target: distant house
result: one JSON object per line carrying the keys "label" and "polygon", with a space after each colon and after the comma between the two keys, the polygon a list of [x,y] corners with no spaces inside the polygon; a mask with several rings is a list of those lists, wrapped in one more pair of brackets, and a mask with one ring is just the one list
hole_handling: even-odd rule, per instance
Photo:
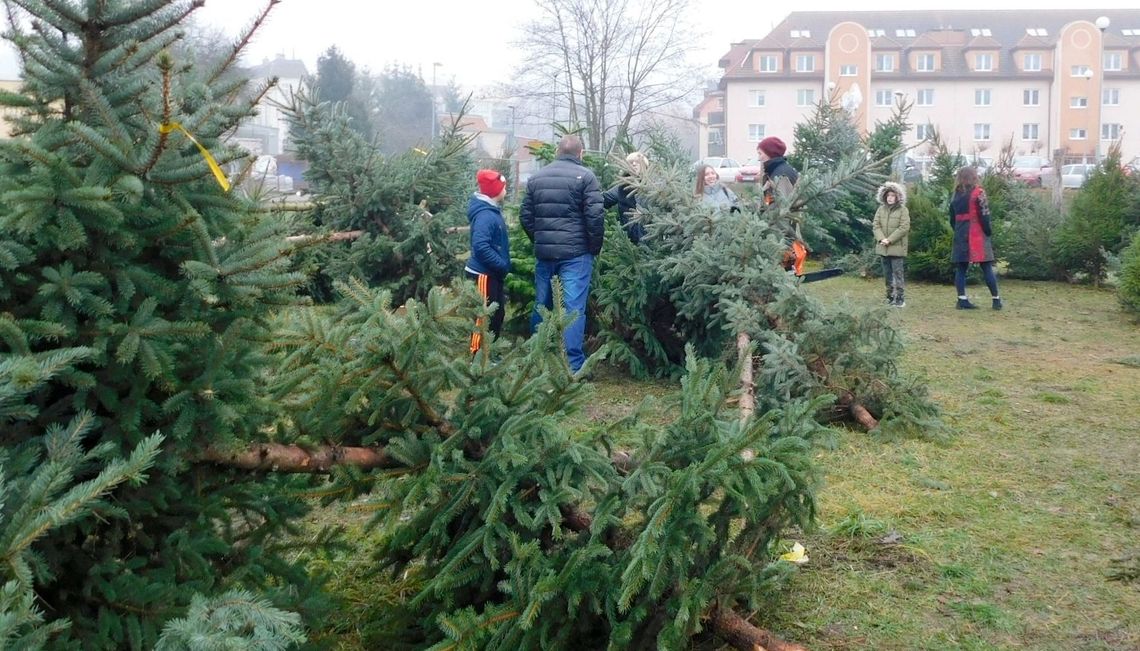
{"label": "distant house", "polygon": [[276,77],[278,81],[276,87],[270,90],[258,105],[258,115],[244,122],[237,130],[234,138],[237,143],[257,155],[279,155],[285,150],[288,140],[288,123],[285,116],[277,105],[288,105],[294,92],[299,89],[303,79],[308,76],[307,68],[301,60],[289,59],[280,54],[274,59],[265,59],[262,64],[249,68],[245,72],[254,81],[266,80]]}
{"label": "distant house", "polygon": [[477,115],[464,115],[460,117],[453,114],[441,116],[440,125],[442,129],[449,129],[455,123],[459,133],[473,138],[472,147],[479,156],[488,157],[500,157],[505,150],[511,137],[510,129],[495,129],[489,126],[485,118]]}
{"label": "distant house", "polygon": [[1034,9],[1028,10],[794,11],[763,38],[733,43],[718,63],[724,72],[718,85],[723,108],[713,109],[715,95],[709,94],[694,113],[707,115],[702,153],[711,151],[717,138],[723,139],[725,155],[742,160],[752,155],[760,139],[776,134],[792,145],[795,125],[811,115],[818,101],[834,102],[847,110],[863,133],[889,118],[899,102],[911,103],[911,130],[903,137],[906,145],[922,143],[937,129],[943,141],[954,149],[992,159],[1007,142],[1017,154],[1049,154],[1058,150],[1075,157],[1096,158],[1118,143],[1127,159],[1140,152],[1140,122],[1134,101],[1140,91],[1140,9]]}

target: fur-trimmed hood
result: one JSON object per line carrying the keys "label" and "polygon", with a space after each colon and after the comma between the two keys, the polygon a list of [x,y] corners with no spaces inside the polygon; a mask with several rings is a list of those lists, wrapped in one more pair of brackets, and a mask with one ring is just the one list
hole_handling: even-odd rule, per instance
{"label": "fur-trimmed hood", "polygon": [[879,187],[876,193],[877,202],[881,205],[886,205],[885,198],[886,191],[894,191],[898,197],[898,201],[897,205],[906,206],[907,194],[906,189],[904,185],[894,182],[888,181]]}

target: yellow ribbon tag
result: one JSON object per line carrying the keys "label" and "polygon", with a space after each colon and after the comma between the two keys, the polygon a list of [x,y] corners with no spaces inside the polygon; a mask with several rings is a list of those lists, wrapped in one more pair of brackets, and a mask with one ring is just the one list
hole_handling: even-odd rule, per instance
{"label": "yellow ribbon tag", "polygon": [[224,172],[210,152],[201,144],[178,122],[172,122],[159,125],[159,132],[163,134],[168,134],[176,130],[182,132],[190,141],[196,145],[204,159],[207,163],[218,183],[222,187],[223,191],[228,192],[231,186]]}
{"label": "yellow ribbon tag", "polygon": [[780,560],[783,560],[797,564],[807,563],[810,560],[806,554],[806,550],[802,544],[798,542],[795,542],[791,551],[779,556]]}

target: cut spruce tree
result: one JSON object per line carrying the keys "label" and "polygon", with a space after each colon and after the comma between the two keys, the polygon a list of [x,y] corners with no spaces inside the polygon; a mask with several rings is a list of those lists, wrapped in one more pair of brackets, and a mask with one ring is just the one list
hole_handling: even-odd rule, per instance
{"label": "cut spruce tree", "polygon": [[304,570],[283,556],[283,528],[304,510],[288,493],[298,479],[248,473],[195,462],[206,445],[258,440],[277,412],[263,395],[269,315],[290,302],[303,278],[289,271],[288,245],[278,221],[235,192],[226,192],[221,166],[242,165],[245,153],[224,146],[222,138],[247,116],[271,84],[250,84],[227,71],[275,1],[267,5],[216,68],[199,69],[166,53],[181,35],[176,29],[202,2],[155,0],[14,0],[7,2],[8,36],[19,56],[24,80],[20,91],[0,93],[15,131],[0,147],[0,365],[15,378],[0,383],[5,456],[27,461],[23,446],[80,418],[89,425],[73,475],[78,486],[100,478],[100,460],[135,458],[162,433],[163,445],[142,486],[122,482],[90,510],[94,517],[61,520],[27,549],[32,562],[16,578],[34,588],[40,612],[66,628],[45,642],[54,649],[154,649],[165,620],[185,615],[195,594],[206,600],[235,588],[250,588],[280,605],[310,608],[311,583]]}
{"label": "cut spruce tree", "polygon": [[[748,622],[743,614],[773,608],[792,565],[779,559],[782,531],[812,522],[819,473],[811,461],[811,442],[823,430],[812,417],[828,399],[790,400],[758,414],[735,408],[739,369],[689,355],[681,391],[665,405],[653,405],[606,430],[584,435],[571,429],[565,419],[589,400],[590,386],[572,378],[560,349],[565,317],[553,314],[527,344],[471,355],[466,351],[472,325],[485,312],[473,290],[433,290],[425,300],[394,308],[388,294],[357,283],[340,286],[346,297],[335,313],[298,311],[276,339],[284,362],[274,390],[301,438],[293,444],[217,453],[216,461],[299,472],[334,470],[334,482],[320,492],[328,500],[367,494],[381,542],[374,552],[375,569],[414,574],[418,588],[407,600],[402,641],[413,648],[474,649],[682,648],[695,635],[711,633],[741,649],[798,649]],[[665,425],[647,423],[664,409],[675,416]],[[611,439],[624,442],[625,452],[612,450]],[[368,473],[352,465],[365,460]]]}

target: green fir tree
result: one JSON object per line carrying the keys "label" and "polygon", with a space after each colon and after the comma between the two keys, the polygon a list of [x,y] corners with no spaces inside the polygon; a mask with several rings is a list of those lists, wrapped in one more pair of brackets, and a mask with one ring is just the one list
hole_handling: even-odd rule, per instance
{"label": "green fir tree", "polygon": [[[136,475],[160,431],[165,440],[145,485],[119,484],[94,517],[51,522],[30,549],[34,566],[17,579],[30,580],[50,621],[71,623],[68,629],[48,640],[51,648],[84,649],[152,649],[166,620],[185,614],[194,594],[217,595],[238,586],[258,591],[280,605],[308,608],[313,590],[302,569],[283,557],[280,533],[304,509],[288,494],[296,479],[255,476],[202,463],[207,450],[259,440],[277,412],[262,393],[270,316],[290,303],[303,278],[292,272],[282,222],[237,192],[224,191],[225,176],[211,167],[209,151],[221,166],[246,160],[246,153],[225,145],[222,138],[253,111],[266,86],[244,92],[248,82],[230,72],[251,35],[276,2],[271,1],[216,65],[204,69],[167,53],[181,36],[178,26],[202,3],[170,0],[127,1],[24,0],[8,2],[9,32],[22,63],[23,89],[0,94],[0,103],[13,112],[16,136],[0,144],[0,363],[15,380],[0,383],[0,407],[5,415],[3,449],[9,459],[28,459],[19,450],[44,432],[87,431],[73,469],[78,486],[96,486],[122,457]],[[88,425],[67,429],[74,418]]]}

